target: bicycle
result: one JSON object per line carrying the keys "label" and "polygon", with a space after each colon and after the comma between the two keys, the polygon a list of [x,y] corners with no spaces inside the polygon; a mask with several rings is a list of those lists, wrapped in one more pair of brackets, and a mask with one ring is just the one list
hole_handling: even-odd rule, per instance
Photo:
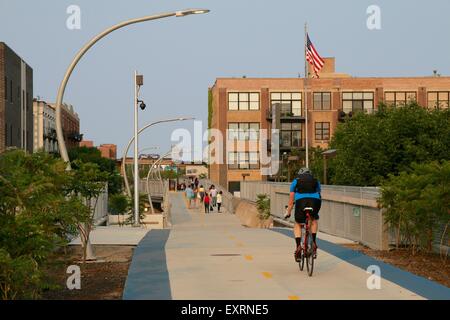
{"label": "bicycle", "polygon": [[311,215],[313,211],[313,208],[307,207],[303,210],[306,214],[306,219],[305,223],[302,228],[306,230],[304,232],[302,231],[302,237],[301,246],[299,254],[300,255],[299,260],[299,267],[302,272],[304,269],[305,261],[306,259],[307,274],[312,277],[314,266],[314,261],[316,258],[312,237],[310,235],[310,224],[312,220]]}

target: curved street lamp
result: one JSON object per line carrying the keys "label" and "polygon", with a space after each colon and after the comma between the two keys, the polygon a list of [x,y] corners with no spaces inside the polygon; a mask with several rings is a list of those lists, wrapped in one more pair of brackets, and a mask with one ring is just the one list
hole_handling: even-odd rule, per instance
{"label": "curved street lamp", "polygon": [[[161,148],[157,147],[150,147],[142,149],[139,151],[139,155],[141,155],[144,151],[153,150],[158,150]],[[134,177],[134,168],[132,168],[131,172],[132,174],[133,179]],[[121,173],[122,171],[122,164],[121,166]]]}
{"label": "curved street lamp", "polygon": [[[130,148],[134,141],[134,135],[126,147],[122,157],[122,171],[125,185],[127,194],[131,198],[132,196],[131,191],[127,177],[125,167],[126,158]],[[185,117],[187,118],[178,118],[163,120],[157,121],[149,124],[145,126],[139,130],[138,135],[139,135],[144,131],[153,126],[158,124],[172,122],[182,121],[195,120],[195,118],[189,117],[191,118]]]}
{"label": "curved street lamp", "polygon": [[68,82],[73,71],[79,62],[86,53],[91,48],[99,41],[114,31],[133,24],[175,16],[176,17],[182,17],[195,14],[204,14],[210,12],[206,9],[187,9],[180,11],[166,13],[128,20],[124,22],[112,26],[96,36],[90,41],[79,51],[70,64],[60,85],[55,106],[56,112],[56,129],[59,148],[62,159],[67,163],[67,169],[71,170],[70,162],[63,134],[61,122],[61,106],[63,102],[65,90]]}
{"label": "curved street lamp", "polygon": [[[131,19],[123,22],[109,28],[96,36],[81,49],[73,59],[66,72],[58,90],[57,98],[55,106],[56,112],[56,132],[60,155],[67,165],[67,170],[71,170],[70,160],[68,154],[64,138],[61,121],[61,107],[64,99],[64,95],[67,84],[73,71],[79,62],[86,53],[91,48],[99,41],[114,31],[122,28],[126,26],[143,22],[160,19],[173,16],[182,17],[194,14],[204,14],[210,11],[206,9],[187,9],[185,10],[162,14],[142,17],[143,18]],[[95,257],[90,242],[88,242],[87,249],[87,259],[92,261]]]}
{"label": "curved street lamp", "polygon": [[[171,154],[172,154],[172,150],[169,152],[168,152],[155,162],[153,164],[150,169],[148,173],[146,183],[147,181],[147,187],[148,199],[151,207],[152,213],[152,214],[156,213],[154,211],[154,207],[153,207],[151,195],[150,190],[150,184],[149,182],[150,176],[153,172],[153,168],[155,168],[163,161],[165,157]],[[164,188],[164,186],[162,182],[162,178],[160,174],[159,176],[162,187],[163,190]]]}

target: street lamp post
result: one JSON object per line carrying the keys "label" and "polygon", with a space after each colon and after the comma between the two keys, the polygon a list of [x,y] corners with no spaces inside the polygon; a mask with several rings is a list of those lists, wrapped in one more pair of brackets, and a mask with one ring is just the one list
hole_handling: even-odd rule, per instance
{"label": "street lamp post", "polygon": [[[202,14],[210,12],[206,9],[189,9],[185,10],[150,16],[146,16],[141,18],[131,19],[115,25],[107,29],[93,38],[81,49],[73,59],[66,72],[58,90],[57,98],[55,106],[56,112],[56,130],[59,149],[61,157],[67,164],[67,170],[71,170],[70,161],[64,139],[61,120],[61,106],[63,102],[65,90],[70,77],[78,63],[87,52],[91,48],[99,41],[111,33],[126,26],[143,22],[165,18],[174,16],[179,17],[195,14]],[[89,241],[87,253],[92,252],[91,245]],[[87,259],[92,258],[88,256]]]}
{"label": "street lamp post", "polygon": [[[133,104],[134,112],[134,174],[134,218],[134,226],[136,227],[140,226],[139,220],[139,182],[140,178],[139,171],[139,153],[138,149],[139,145],[138,128],[138,122],[139,106],[138,108],[139,100],[139,95],[140,89],[143,84],[143,76],[138,74],[135,70],[134,77],[134,100]],[[142,101],[143,108],[141,109],[145,109],[145,105]]]}

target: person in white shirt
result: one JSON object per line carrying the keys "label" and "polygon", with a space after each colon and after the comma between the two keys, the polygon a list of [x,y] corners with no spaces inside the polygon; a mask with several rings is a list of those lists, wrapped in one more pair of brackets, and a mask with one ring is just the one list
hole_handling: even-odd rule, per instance
{"label": "person in white shirt", "polygon": [[221,208],[223,200],[223,193],[221,190],[217,195],[217,199],[218,213],[221,213]]}
{"label": "person in white shirt", "polygon": [[217,205],[217,198],[218,192],[215,187],[214,184],[212,187],[211,185],[210,195],[212,199],[212,207],[216,207]]}

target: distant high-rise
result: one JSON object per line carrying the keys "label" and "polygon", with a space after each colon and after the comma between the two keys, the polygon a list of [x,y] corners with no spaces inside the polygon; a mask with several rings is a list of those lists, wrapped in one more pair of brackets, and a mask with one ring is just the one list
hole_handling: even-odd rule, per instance
{"label": "distant high-rise", "polygon": [[27,151],[33,153],[33,107],[32,103],[33,95],[33,71],[31,67],[9,47],[4,43],[0,41],[0,153],[11,147],[19,148]]}

